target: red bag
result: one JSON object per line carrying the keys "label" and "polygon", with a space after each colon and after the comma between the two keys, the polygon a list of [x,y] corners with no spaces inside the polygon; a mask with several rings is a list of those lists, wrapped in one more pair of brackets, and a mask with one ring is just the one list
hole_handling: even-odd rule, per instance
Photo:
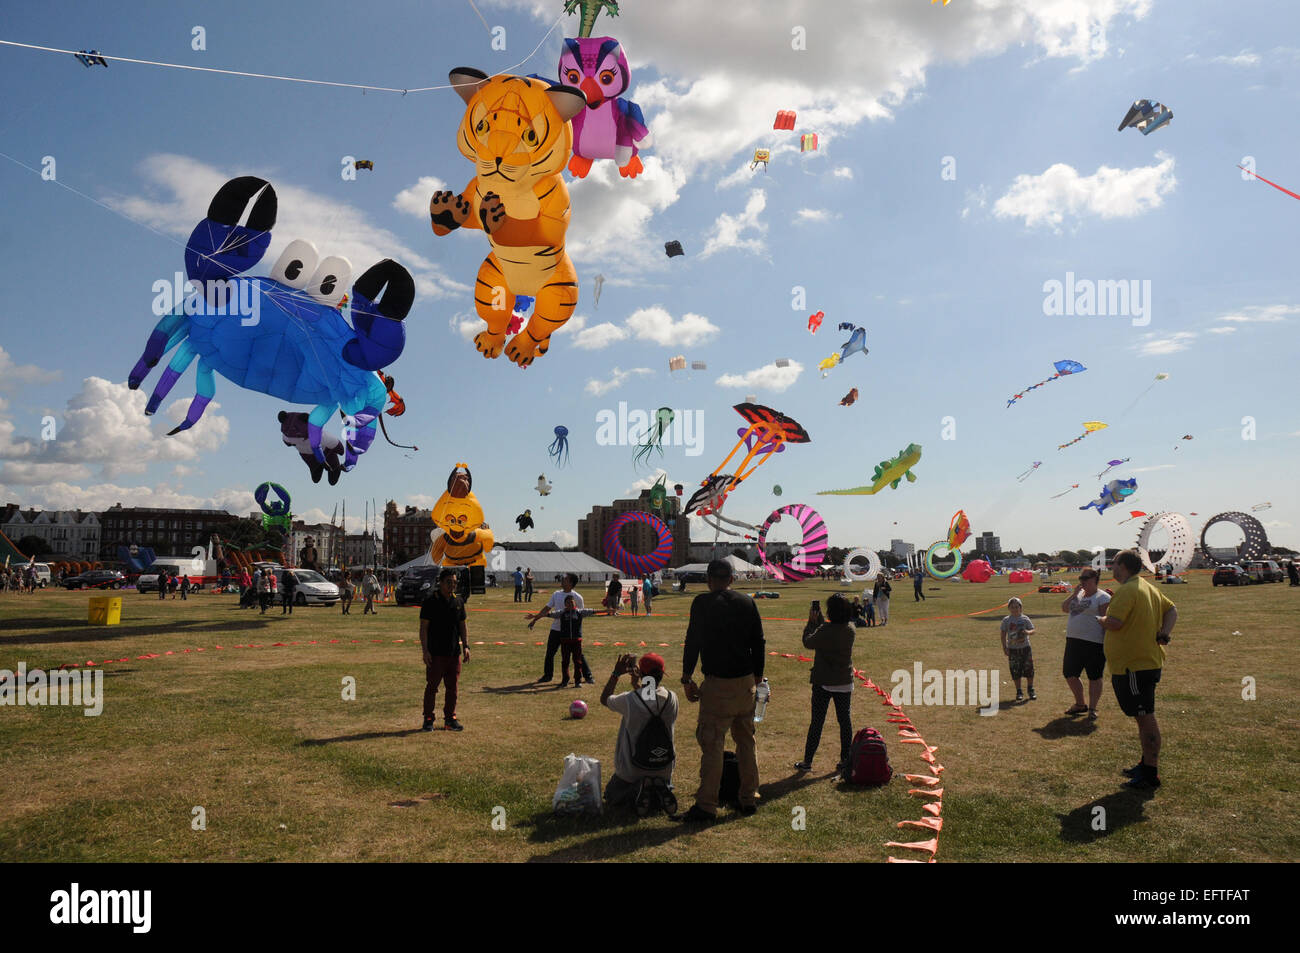
{"label": "red bag", "polygon": [[866,727],[857,732],[852,742],[849,758],[849,766],[842,778],[850,784],[868,786],[880,786],[889,782],[893,774],[884,740],[874,728]]}

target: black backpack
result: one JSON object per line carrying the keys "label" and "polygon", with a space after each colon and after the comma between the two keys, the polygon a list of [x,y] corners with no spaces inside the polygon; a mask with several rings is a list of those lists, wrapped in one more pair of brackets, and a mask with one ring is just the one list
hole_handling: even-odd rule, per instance
{"label": "black backpack", "polygon": [[651,708],[639,692],[635,692],[637,699],[646,707],[650,717],[633,744],[630,757],[633,765],[645,771],[659,771],[670,767],[675,762],[675,752],[671,733],[662,718],[662,714],[668,703],[666,698],[657,711]]}

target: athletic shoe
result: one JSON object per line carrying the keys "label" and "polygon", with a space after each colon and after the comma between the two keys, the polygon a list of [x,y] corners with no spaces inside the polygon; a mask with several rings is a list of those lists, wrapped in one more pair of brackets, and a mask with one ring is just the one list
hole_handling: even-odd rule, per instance
{"label": "athletic shoe", "polygon": [[660,805],[668,816],[672,817],[676,815],[678,810],[678,803],[671,789],[662,778],[657,778],[653,780],[654,787],[658,795]]}
{"label": "athletic shoe", "polygon": [[425,732],[429,732],[433,730],[434,724],[434,719],[431,717],[425,717],[422,726],[421,730]]}
{"label": "athletic shoe", "polygon": [[548,683],[548,682],[552,681],[552,676],[545,676],[536,680],[536,684]]}
{"label": "athletic shoe", "polygon": [[655,805],[654,791],[648,779],[643,779],[639,786],[634,803],[635,812],[640,819],[649,816]]}
{"label": "athletic shoe", "polygon": [[458,732],[463,730],[463,726],[454,717],[446,720],[445,729]]}
{"label": "athletic shoe", "polygon": [[1029,700],[1036,700],[1037,698],[1036,691],[1032,688],[1028,689]]}
{"label": "athletic shoe", "polygon": [[1016,702],[1020,702],[1024,701],[1024,696],[1023,692],[1018,691],[1016,695]]}
{"label": "athletic shoe", "polygon": [[755,815],[757,811],[757,805],[741,805],[740,812],[742,815],[747,817]]}
{"label": "athletic shoe", "polygon": [[1134,790],[1154,790],[1162,784],[1158,777],[1153,777],[1137,776],[1122,784],[1125,787]]}
{"label": "athletic shoe", "polygon": [[812,766],[811,762],[803,761],[799,761],[794,764],[795,769],[800,772],[808,772],[812,770]]}
{"label": "athletic shoe", "polygon": [[1144,764],[1140,760],[1137,764],[1130,768],[1122,770],[1122,773],[1129,778],[1136,778],[1142,776]]}

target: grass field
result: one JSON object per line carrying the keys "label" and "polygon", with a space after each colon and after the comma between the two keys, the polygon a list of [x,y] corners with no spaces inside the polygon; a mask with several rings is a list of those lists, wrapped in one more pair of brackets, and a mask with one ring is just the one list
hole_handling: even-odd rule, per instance
{"label": "grass field", "polygon": [[[462,676],[459,713],[465,732],[418,732],[423,671],[419,656],[417,609],[384,605],[376,617],[300,608],[290,617],[236,610],[236,597],[198,594],[185,603],[124,591],[121,626],[86,626],[87,592],[0,596],[0,669],[94,662],[105,672],[103,714],[92,718],[73,708],[0,707],[4,797],[0,799],[0,859],[7,861],[648,860],[657,861],[885,861],[888,840],[924,840],[931,834],[896,829],[897,822],[924,816],[901,773],[927,773],[917,746],[901,744],[874,692],[854,693],[854,723],[882,730],[897,776],[885,789],[845,789],[833,778],[837,735],[832,711],[812,774],[797,775],[809,710],[808,661],[769,657],[773,699],[758,734],[762,805],[751,819],[723,810],[721,823],[697,832],[661,817],[552,818],[549,805],[566,753],[589,754],[611,772],[617,717],[598,705],[599,690],[619,652],[655,649],[668,659],[670,687],[678,688],[685,620],[692,594],[656,599],[654,617],[592,618],[584,633],[597,684],[580,690],[538,686],[545,629],[528,632],[509,591],[474,597],[470,606],[471,659]],[[939,861],[1283,861],[1300,859],[1300,813],[1297,809],[1298,590],[1283,584],[1214,590],[1207,574],[1192,574],[1190,585],[1167,589],[1181,611],[1156,705],[1164,740],[1161,789],[1145,797],[1120,788],[1120,770],[1138,760],[1137,734],[1107,686],[1096,725],[1062,715],[1072,700],[1060,673],[1065,624],[1058,595],[1038,595],[1033,586],[926,581],[927,602],[914,604],[910,585],[896,586],[889,626],[859,630],[853,661],[887,690],[898,669],[998,669],[1002,679],[1002,710],[985,718],[973,707],[909,706],[908,713],[945,768]],[[1034,620],[1038,701],[1015,705],[996,624],[1014,593]],[[843,589],[812,582],[784,587],[780,601],[760,601],[770,652],[796,655],[808,601]],[[675,785],[684,811],[697,784],[696,708],[682,700]],[[581,722],[566,717],[575,696],[592,706]],[[346,676],[356,679],[356,701],[342,700]],[[195,807],[204,808],[207,830],[191,829]],[[1257,700],[1243,700],[1243,678],[1255,680]],[[491,825],[496,807],[505,808],[505,831]],[[804,808],[807,829],[794,830],[795,808]],[[1094,830],[1097,806],[1105,808],[1105,830]]]}

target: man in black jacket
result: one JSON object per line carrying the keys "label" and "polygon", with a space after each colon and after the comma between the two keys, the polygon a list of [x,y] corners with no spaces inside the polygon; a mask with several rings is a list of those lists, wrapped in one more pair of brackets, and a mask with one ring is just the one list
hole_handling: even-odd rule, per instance
{"label": "man in black jacket", "polygon": [[[733,568],[726,560],[712,560],[706,573],[709,591],[696,596],[692,603],[684,650],[681,681],[688,701],[701,703],[696,734],[701,750],[700,785],[694,806],[681,818],[688,822],[706,822],[716,817],[726,734],[729,728],[735,743],[740,776],[740,799],[742,815],[755,814],[759,783],[754,736],[755,689],[762,682],[766,654],[761,619],[753,599],[730,589]],[[698,688],[692,678],[698,660],[705,679]]]}

